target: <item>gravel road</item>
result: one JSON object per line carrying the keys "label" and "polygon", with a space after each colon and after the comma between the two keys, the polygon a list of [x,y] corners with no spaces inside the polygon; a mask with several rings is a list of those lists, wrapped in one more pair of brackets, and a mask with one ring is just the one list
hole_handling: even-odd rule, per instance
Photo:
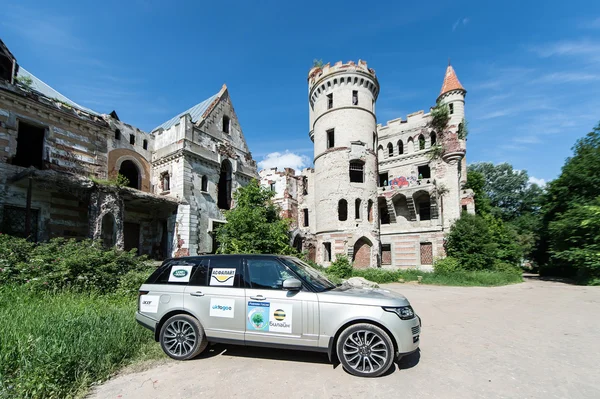
{"label": "gravel road", "polygon": [[217,345],[199,359],[186,362],[162,361],[141,372],[127,371],[97,388],[91,396],[95,398],[189,398],[194,397],[217,398],[399,398],[600,398],[600,287],[583,287],[531,279],[522,284],[492,288],[470,288],[399,284],[388,284],[385,288],[400,292],[407,296],[423,320],[420,353],[404,359],[394,371],[380,378],[368,379],[353,377],[339,367],[334,368],[323,354]]}

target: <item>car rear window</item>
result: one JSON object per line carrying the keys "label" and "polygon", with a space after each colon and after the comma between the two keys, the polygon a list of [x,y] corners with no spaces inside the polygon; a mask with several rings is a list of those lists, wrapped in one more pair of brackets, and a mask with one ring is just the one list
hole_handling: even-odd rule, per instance
{"label": "car rear window", "polygon": [[171,259],[166,261],[150,276],[146,282],[146,284],[166,284],[185,285],[189,284],[198,285],[206,285],[207,267],[207,261],[201,258],[199,259]]}

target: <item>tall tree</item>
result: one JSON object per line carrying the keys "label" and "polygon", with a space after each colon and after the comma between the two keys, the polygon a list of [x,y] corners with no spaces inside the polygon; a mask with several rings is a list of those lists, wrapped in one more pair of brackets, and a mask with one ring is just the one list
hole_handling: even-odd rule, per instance
{"label": "tall tree", "polygon": [[284,254],[295,254],[295,250],[289,245],[289,221],[281,218],[279,212],[279,208],[272,202],[273,192],[259,185],[258,180],[253,180],[246,186],[238,189],[234,195],[235,208],[225,212],[227,223],[218,229],[217,234],[219,245],[218,253]]}

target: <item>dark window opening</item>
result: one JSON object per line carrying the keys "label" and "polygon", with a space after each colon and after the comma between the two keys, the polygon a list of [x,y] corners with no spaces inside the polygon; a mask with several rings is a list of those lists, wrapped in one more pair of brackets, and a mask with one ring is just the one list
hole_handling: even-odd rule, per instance
{"label": "dark window opening", "polygon": [[327,134],[327,148],[333,148],[335,144],[335,140],[334,129],[331,129],[326,132]]}
{"label": "dark window opening", "polygon": [[390,216],[388,212],[387,205],[386,207],[384,203],[383,207],[382,205],[379,210],[380,214],[380,223],[383,224],[390,224]]}
{"label": "dark window opening", "polygon": [[338,203],[338,220],[341,221],[346,221],[347,219],[347,202],[345,199],[341,199]]}
{"label": "dark window opening", "polygon": [[431,171],[429,165],[418,166],[418,178],[421,179],[427,179],[431,178]]}
{"label": "dark window opening", "polygon": [[352,94],[352,104],[354,105],[358,105],[358,91],[353,91]]}
{"label": "dark window opening", "polygon": [[398,142],[398,154],[401,155],[404,153],[404,148],[402,140],[401,140],[399,141]]}
{"label": "dark window opening", "polygon": [[220,223],[213,221],[212,226],[212,230],[210,233],[212,240],[212,246],[211,253],[215,254],[217,251],[220,245],[220,243],[218,239],[218,229],[224,225],[224,223]]}
{"label": "dark window opening", "polygon": [[43,169],[43,153],[45,129],[38,127],[19,121],[18,126],[17,151],[12,164],[19,166],[26,167],[32,166],[38,169]]}
{"label": "dark window opening", "polygon": [[384,173],[379,173],[379,186],[382,187],[383,187],[388,185],[388,172],[382,172]]}
{"label": "dark window opening", "polygon": [[207,192],[208,190],[208,180],[206,175],[203,175],[201,179],[201,191]]}
{"label": "dark window opening", "polygon": [[218,207],[221,209],[229,210],[231,206],[231,200],[232,178],[232,165],[228,160],[224,160],[221,165],[220,177],[218,185]]}
{"label": "dark window opening", "polygon": [[323,258],[325,262],[331,262],[331,243],[327,242],[325,243],[323,243],[324,256]]}
{"label": "dark window opening", "polygon": [[419,150],[424,150],[425,148],[425,139],[423,135],[421,133],[418,138],[419,146]]}
{"label": "dark window opening", "polygon": [[304,210],[303,208],[303,225],[304,227],[308,227],[309,225],[309,210],[305,208]]}
{"label": "dark window opening", "polygon": [[223,126],[222,127],[222,131],[225,133],[229,133],[230,131],[230,118],[227,116],[223,116],[222,122]]}
{"label": "dark window opening", "polygon": [[462,205],[462,210],[463,212],[467,212],[467,205]]}
{"label": "dark window opening", "polygon": [[113,214],[109,212],[104,215],[102,219],[102,224],[101,237],[104,248],[110,248],[116,245],[116,222]]}
{"label": "dark window opening", "polygon": [[149,141],[145,140],[143,142],[143,148],[144,150],[148,150],[148,142]]}
{"label": "dark window opening", "polygon": [[375,131],[373,134],[373,145],[372,147],[375,152],[375,150],[377,141],[377,137]]}
{"label": "dark window opening", "polygon": [[389,265],[392,263],[391,248],[391,244],[382,244],[381,249],[382,250],[381,255],[381,261],[383,265]]}
{"label": "dark window opening", "polygon": [[431,205],[429,201],[419,202],[419,210],[420,220],[423,221],[427,220],[431,220]]}
{"label": "dark window opening", "polygon": [[333,94],[328,94],[327,97],[327,109],[332,109],[333,107]]}
{"label": "dark window opening", "polygon": [[129,142],[131,145],[135,145],[135,136],[134,134],[130,134]]}
{"label": "dark window opening", "polygon": [[129,182],[127,186],[136,189],[140,189],[139,182],[140,184],[140,173],[138,168],[135,163],[129,160],[124,160],[119,170],[119,174],[123,175]]}
{"label": "dark window opening", "polygon": [[14,61],[8,56],[2,56],[5,54],[0,54],[0,79],[7,80],[5,81],[11,82],[12,78],[13,70],[13,63]]}
{"label": "dark window opening", "polygon": [[451,116],[454,112],[454,104],[449,104],[449,113]]}
{"label": "dark window opening", "polygon": [[436,133],[434,132],[432,132],[430,136],[431,142],[431,146],[434,146],[436,144],[437,138]]}
{"label": "dark window opening", "polygon": [[115,129],[115,139],[117,140],[121,140],[121,133],[120,129]]}
{"label": "dark window opening", "polygon": [[274,192],[276,191],[275,187],[275,183],[270,183],[270,189],[273,193]]}
{"label": "dark window opening", "polygon": [[302,181],[303,187],[303,195],[307,195],[308,193],[308,182],[306,177],[303,177]]}
{"label": "dark window opening", "polygon": [[349,170],[350,178],[350,182],[361,183],[365,182],[364,181],[364,163],[360,162],[350,162]]}
{"label": "dark window opening", "polygon": [[372,222],[373,220],[373,202],[374,201],[370,200],[368,202],[368,207],[367,211],[368,215],[368,222]]}
{"label": "dark window opening", "polygon": [[360,220],[361,218],[361,199],[356,199],[355,202],[355,218],[356,220]]}
{"label": "dark window opening", "polygon": [[22,238],[27,238],[31,241],[37,241],[38,230],[39,210],[30,209],[29,226],[27,222],[27,213],[26,208],[13,206],[5,205],[3,209],[2,233]]}
{"label": "dark window opening", "polygon": [[392,157],[394,153],[393,151],[393,147],[392,143],[388,143],[388,157]]}
{"label": "dark window opening", "polygon": [[170,191],[170,177],[168,172],[165,172],[161,174],[162,191]]}

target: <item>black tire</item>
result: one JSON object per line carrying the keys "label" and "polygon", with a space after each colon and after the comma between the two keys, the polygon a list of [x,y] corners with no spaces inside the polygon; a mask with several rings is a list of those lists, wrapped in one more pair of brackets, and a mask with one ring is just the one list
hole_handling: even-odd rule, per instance
{"label": "black tire", "polygon": [[181,314],[170,317],[162,326],[159,337],[160,344],[164,352],[170,357],[176,360],[190,360],[197,356],[207,348],[208,342],[203,328],[197,319],[186,314]]}
{"label": "black tire", "polygon": [[340,335],[336,344],[336,350],[337,356],[344,369],[352,375],[364,377],[377,377],[387,372],[393,364],[395,356],[393,343],[389,335],[382,329],[375,325],[367,323],[359,323],[347,327]]}

